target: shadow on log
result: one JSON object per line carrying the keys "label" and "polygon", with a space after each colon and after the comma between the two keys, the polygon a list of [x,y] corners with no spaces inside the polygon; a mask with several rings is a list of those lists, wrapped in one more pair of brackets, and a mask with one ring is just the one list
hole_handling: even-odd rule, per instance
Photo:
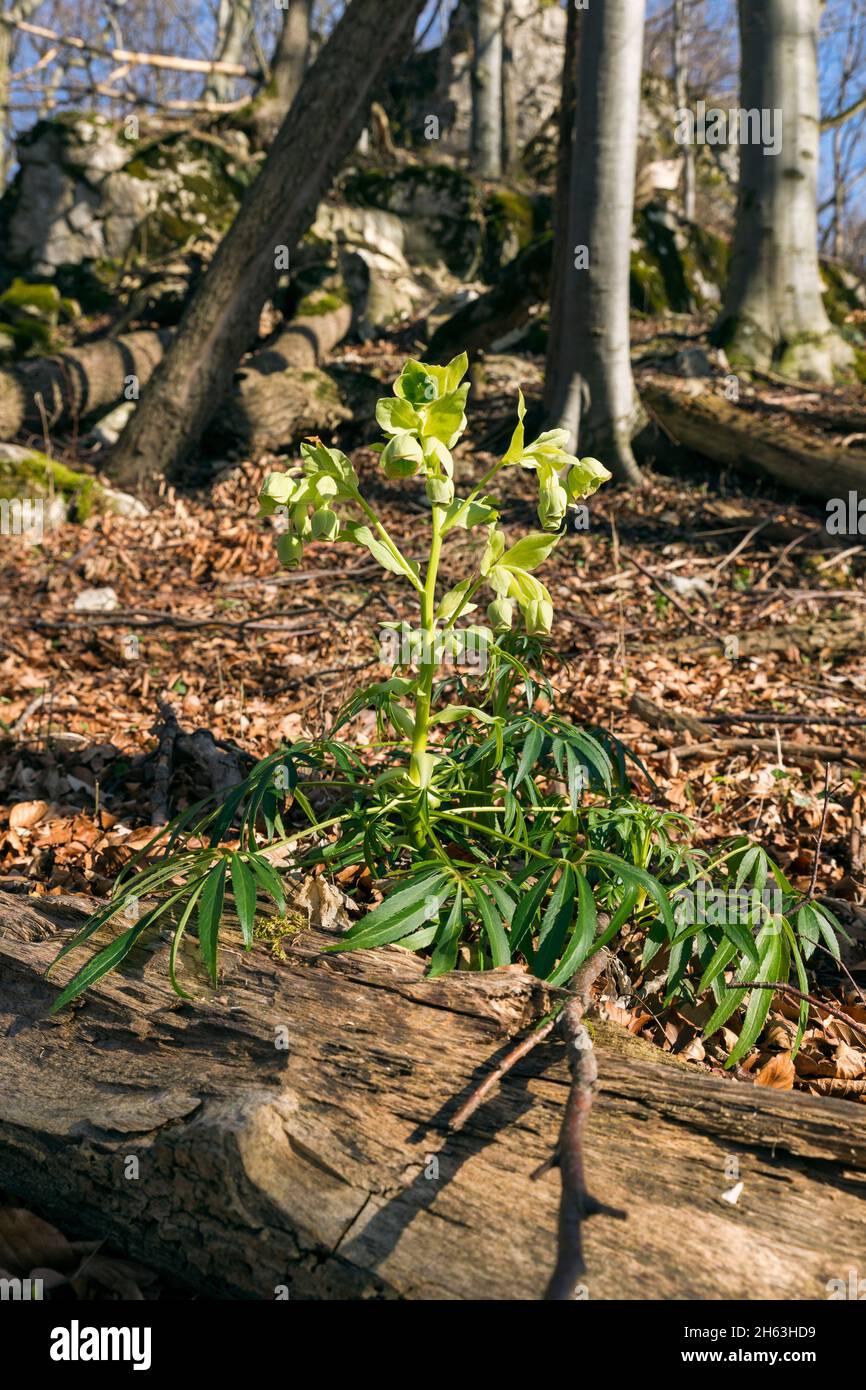
{"label": "shadow on log", "polygon": [[[561,1048],[540,1045],[456,1135],[447,1133],[447,1120],[520,1029],[544,1012],[548,993],[541,983],[511,970],[426,981],[421,960],[399,947],[339,956],[321,954],[332,937],[306,929],[284,939],[284,962],[258,946],[248,955],[229,944],[221,989],[188,1005],[167,985],[164,943],[155,943],[71,1010],[49,1018],[50,1003],[73,968],[64,963],[48,983],[42,972],[90,905],[83,900],[0,896],[0,1024],[4,1037],[4,1082],[0,1107],[0,1187],[78,1235],[104,1238],[209,1295],[270,1300],[280,1285],[294,1298],[537,1299],[553,1269],[559,1186],[555,1174],[531,1184],[529,1178],[554,1147],[569,1083]],[[586,1138],[587,1179],[601,1202],[626,1209],[625,1222],[597,1216],[585,1230],[586,1285],[592,1298],[826,1298],[827,1282],[861,1263],[866,1241],[866,1138],[861,1107],[710,1077],[609,1025],[594,1025],[600,1084]],[[736,1172],[743,1187],[737,1203],[724,1199]],[[183,960],[183,980],[190,988],[192,956]]]}

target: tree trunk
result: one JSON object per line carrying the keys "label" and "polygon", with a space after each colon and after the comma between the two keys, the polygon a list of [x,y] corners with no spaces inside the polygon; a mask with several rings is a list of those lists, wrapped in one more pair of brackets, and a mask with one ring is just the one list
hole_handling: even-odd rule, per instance
{"label": "tree trunk", "polygon": [[[681,110],[688,108],[688,51],[691,37],[686,16],[686,0],[674,0],[672,21],[673,27],[673,65],[676,106]],[[695,217],[695,196],[696,186],[695,150],[692,142],[687,142],[683,147],[683,188],[682,199],[684,216],[692,222]]]}
{"label": "tree trunk", "polygon": [[479,175],[488,178],[500,178],[502,173],[502,90],[503,36],[505,0],[474,0],[474,50],[472,70],[472,142],[474,163]]}
{"label": "tree trunk", "polygon": [[561,96],[558,120],[558,140],[555,190],[552,217],[551,275],[549,296],[550,308],[547,355],[548,369],[545,376],[544,411],[550,419],[557,408],[558,370],[551,370],[551,364],[559,364],[562,356],[562,344],[565,333],[564,314],[566,302],[564,288],[573,266],[573,253],[569,253],[570,186],[576,115],[577,74],[580,36],[579,13],[576,6],[569,4],[567,13]]}
{"label": "tree trunk", "polygon": [[516,22],[512,0],[504,0],[502,38],[501,107],[501,139],[502,143],[501,160],[503,174],[511,174],[517,171],[520,160],[520,153],[518,141],[517,102],[515,87],[514,47]]}
{"label": "tree trunk", "polygon": [[[143,949],[123,975],[105,977],[76,1008],[50,1018],[49,1005],[73,968],[64,964],[47,982],[43,970],[92,902],[1,895],[0,903],[0,1030],[4,1039],[4,1084],[0,1098],[0,1189],[58,1222],[70,1236],[103,1239],[206,1294],[231,1298],[509,1300],[540,1298],[553,1264],[559,1185],[555,1174],[533,1183],[530,1174],[553,1152],[569,1082],[561,1045],[543,1044],[513,1072],[458,1135],[447,1131],[446,1120],[515,1034],[546,1010],[546,987],[521,972],[462,973],[427,981],[421,959],[399,947],[335,956],[322,953],[335,936],[306,929],[283,938],[281,961],[260,945],[247,954],[233,933],[218,994],[195,985],[186,948],[181,947],[182,982],[200,997],[183,1003],[168,988],[165,944]],[[826,1299],[830,1277],[843,1278],[862,1258],[866,1140],[852,1103],[783,1092],[708,1075],[608,1023],[593,1024],[600,1081],[585,1144],[588,1183],[601,1200],[627,1211],[625,1223],[598,1216],[587,1224],[585,1294],[594,1299]],[[739,1180],[745,1195],[736,1206],[723,1197]]]}
{"label": "tree trunk", "polygon": [[562,315],[560,330],[553,335],[555,356],[547,354],[548,392],[553,423],[568,430],[573,446],[599,457],[621,482],[636,483],[641,480],[630,442],[643,420],[631,373],[629,314],[630,263],[645,0],[608,0],[602,5],[590,5],[581,18],[575,133],[572,154],[565,268],[551,315]]}
{"label": "tree trunk", "polygon": [[171,348],[119,442],[112,466],[113,475],[127,486],[137,486],[183,463],[229,389],[232,373],[246,344],[254,338],[261,308],[274,289],[284,260],[281,248],[292,250],[311,222],[319,202],[359,137],[372,91],[391,63],[405,48],[424,0],[352,0],[305,80],[257,178],[187,308]]}
{"label": "tree trunk", "polygon": [[311,39],[313,0],[289,0],[289,7],[285,15],[271,66],[271,85],[274,97],[286,112],[299,91],[309,63]]}
{"label": "tree trunk", "polygon": [[736,226],[729,281],[714,337],[725,347],[732,365],[773,367],[789,377],[833,381],[835,367],[843,367],[850,359],[851,351],[831,327],[822,299],[817,246],[817,187],[820,126],[817,63],[820,0],[739,0],[741,43],[741,108],[773,116],[777,153],[756,139],[740,145],[740,179]]}
{"label": "tree trunk", "polygon": [[7,141],[9,124],[10,75],[13,32],[9,24],[0,19],[0,197],[5,189],[8,164]]}
{"label": "tree trunk", "polygon": [[[221,0],[219,14],[217,47],[214,55],[215,61],[237,63],[243,62],[246,45],[253,27],[253,20],[251,0]],[[233,79],[222,73],[210,72],[203,91],[203,99],[207,101],[222,102],[229,100],[233,92]]]}

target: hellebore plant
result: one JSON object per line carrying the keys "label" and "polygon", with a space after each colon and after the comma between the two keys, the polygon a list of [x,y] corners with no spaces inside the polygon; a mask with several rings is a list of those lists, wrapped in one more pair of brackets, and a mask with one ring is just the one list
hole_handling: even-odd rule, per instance
{"label": "hellebore plant", "polygon": [[[386,890],[382,901],[329,949],[350,950],[396,943],[425,953],[431,977],[457,968],[484,969],[520,962],[553,986],[564,986],[586,959],[626,930],[643,944],[642,969],[665,950],[664,1003],[712,992],[717,1002],[705,1032],[721,1028],[749,994],[744,1026],[728,1064],[744,1056],[762,1030],[773,991],[731,988],[728,979],[786,980],[793,966],[806,993],[805,963],[821,938],[836,953],[836,919],[795,890],[762,849],[738,838],[712,860],[671,838],[689,824],[634,797],[626,772],[629,750],[601,728],[579,729],[554,711],[554,691],[539,668],[553,620],[552,596],[535,573],[562,539],[568,507],[593,494],[610,475],[600,462],[567,453],[567,432],[553,429],[526,443],[522,392],[510,447],[480,479],[456,490],[453,451],[467,425],[466,354],[443,367],[409,360],[375,414],[386,439],[378,448],[382,473],[391,480],[423,480],[431,520],[425,567],[405,555],[368,499],[350,459],[316,439],[303,443],[299,467],[268,477],[260,497],[262,515],[283,521],[276,549],[283,565],[298,566],[309,541],[362,545],[386,571],[404,580],[417,593],[421,624],[392,624],[390,676],[356,692],[339,711],[327,738],[295,741],[262,760],[240,785],[183,811],[120,874],[112,898],[61,951],[58,961],[120,913],[132,924],[86,963],[59,994],[58,1009],[123,960],[143,934],[170,912],[175,919],[168,971],[175,990],[188,999],[177,978],[178,947],[194,916],[200,952],[213,985],[218,981],[219,934],[226,892],[231,891],[246,946],[253,946],[258,891],[286,910],[285,888],[272,858],[279,850],[291,875],[324,864],[328,874],[363,863]],[[503,533],[493,482],[514,467],[533,471],[537,477],[539,530],[513,540]],[[721,920],[683,920],[682,898],[715,875],[738,889],[755,888],[745,913],[721,914]],[[455,531],[478,538],[470,571],[443,594],[437,581],[444,548]],[[365,709],[375,710],[379,740],[365,755],[338,736]],[[780,892],[775,915],[762,906],[770,873]],[[485,597],[486,623],[465,622]],[[138,916],[138,904],[157,895],[157,903]],[[160,844],[163,857],[140,868]]]}

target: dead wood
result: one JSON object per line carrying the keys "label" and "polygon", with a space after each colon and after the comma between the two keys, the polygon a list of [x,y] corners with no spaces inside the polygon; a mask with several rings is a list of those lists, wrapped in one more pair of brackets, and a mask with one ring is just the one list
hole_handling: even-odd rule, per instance
{"label": "dead wood", "polygon": [[[0,1104],[0,1188],[77,1233],[103,1238],[208,1293],[270,1300],[286,1284],[293,1298],[540,1298],[554,1266],[558,1202],[555,1182],[527,1180],[555,1146],[570,1080],[557,1049],[538,1049],[510,1074],[500,1090],[456,1136],[447,1132],[448,1117],[513,1036],[551,1008],[545,986],[513,970],[426,981],[421,960],[398,947],[338,956],[321,954],[329,936],[305,930],[283,939],[285,964],[263,950],[227,949],[220,990],[188,1005],[170,993],[163,944],[142,950],[122,976],[108,977],[76,1008],[49,1018],[50,1003],[81,957],[45,982],[43,970],[89,903],[0,894],[0,1026],[4,1035],[4,1082]],[[825,1298],[827,1282],[860,1261],[866,1237],[866,1140],[861,1109],[850,1102],[778,1092],[708,1075],[663,1054],[611,1024],[593,1024],[600,1088],[583,1141],[584,1160],[599,1200],[627,1210],[626,1222],[597,1218],[584,1231],[585,1281],[593,1298]],[[744,1186],[736,1206],[723,1198],[736,1164]],[[190,956],[183,955],[184,981],[191,984]]]}
{"label": "dead wood", "polygon": [[745,403],[733,403],[707,390],[694,395],[694,382],[687,382],[679,390],[645,378],[639,385],[641,398],[674,441],[722,466],[739,469],[753,475],[768,476],[785,487],[822,501],[847,496],[848,490],[866,489],[866,451],[820,442],[803,441],[801,433],[770,421]]}

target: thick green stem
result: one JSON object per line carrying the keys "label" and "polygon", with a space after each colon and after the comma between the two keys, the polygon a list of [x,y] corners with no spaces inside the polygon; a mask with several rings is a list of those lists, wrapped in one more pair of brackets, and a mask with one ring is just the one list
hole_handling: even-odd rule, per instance
{"label": "thick green stem", "polygon": [[[422,625],[423,643],[422,658],[415,698],[414,727],[410,765],[410,780],[419,787],[424,787],[428,781],[427,768],[427,747],[433,683],[438,664],[435,648],[436,583],[442,546],[442,509],[435,505],[432,510],[432,533],[429,562],[422,597]],[[416,840],[420,832],[416,824]]]}

